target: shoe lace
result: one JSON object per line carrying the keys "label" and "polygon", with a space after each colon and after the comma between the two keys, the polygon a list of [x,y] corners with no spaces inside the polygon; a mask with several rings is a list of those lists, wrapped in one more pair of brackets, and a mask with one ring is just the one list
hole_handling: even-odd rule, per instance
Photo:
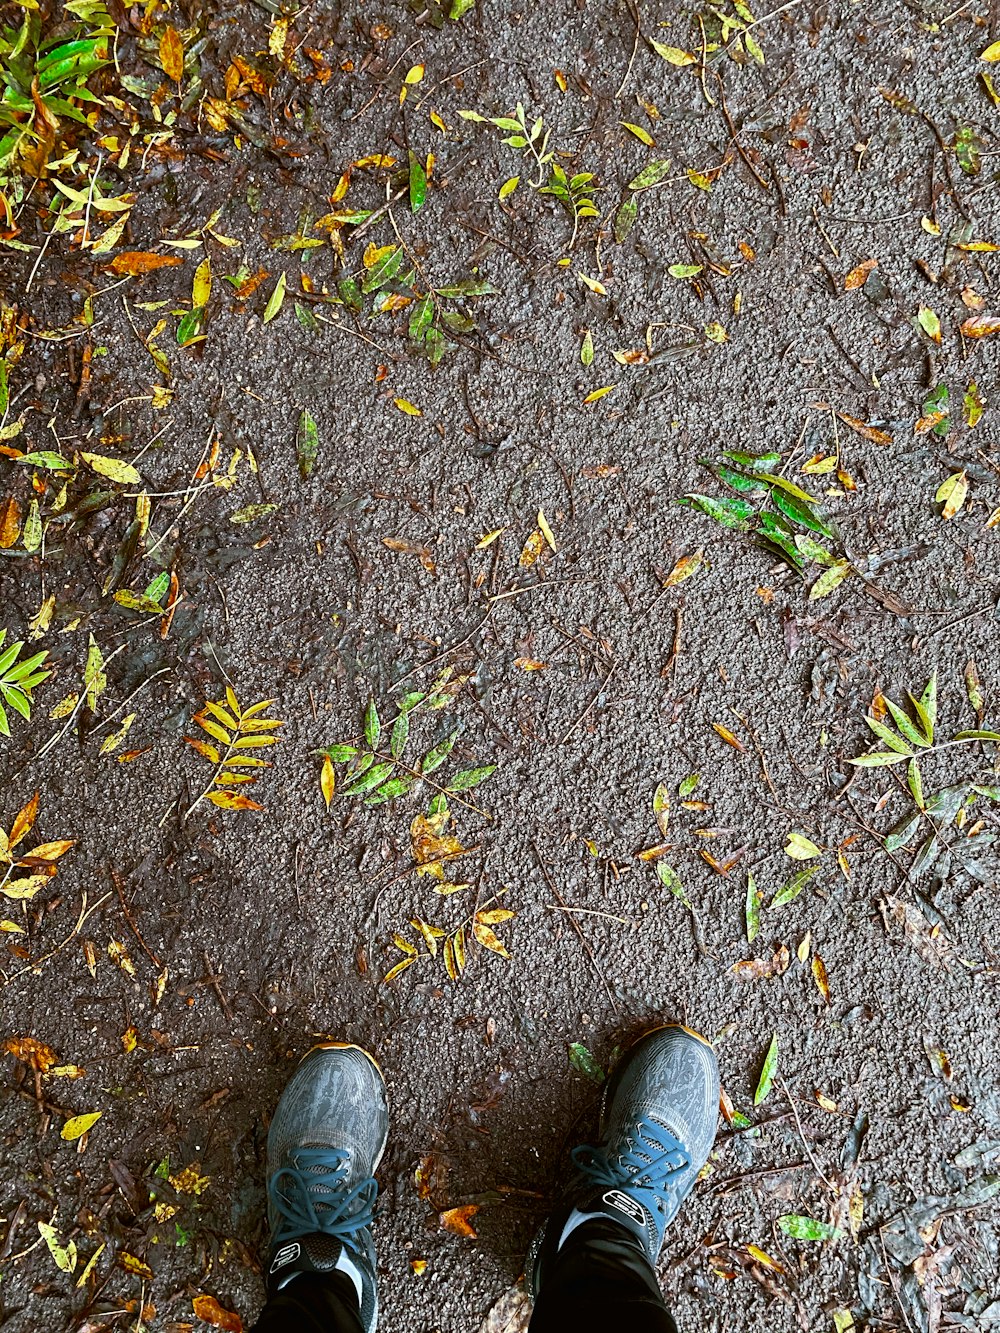
{"label": "shoe lace", "polygon": [[276,1230],[276,1240],[283,1242],[318,1232],[333,1236],[354,1251],[359,1251],[358,1233],[372,1225],[378,1187],[374,1177],[364,1178],[351,1188],[347,1186],[350,1158],[347,1152],[321,1147],[296,1149],[291,1155],[292,1165],[280,1167],[271,1178],[268,1187],[270,1201],[281,1219]]}
{"label": "shoe lace", "polygon": [[685,1147],[665,1126],[648,1117],[642,1117],[635,1123],[635,1135],[627,1138],[623,1147],[617,1144],[611,1154],[606,1146],[579,1145],[571,1154],[572,1160],[585,1185],[619,1189],[635,1199],[637,1193],[652,1193],[659,1197],[665,1193],[671,1177],[689,1165],[690,1158]]}

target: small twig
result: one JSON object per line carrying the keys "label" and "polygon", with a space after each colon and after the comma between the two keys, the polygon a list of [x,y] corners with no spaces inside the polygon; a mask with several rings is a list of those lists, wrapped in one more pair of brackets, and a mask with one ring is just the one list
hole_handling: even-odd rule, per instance
{"label": "small twig", "polygon": [[835,1190],[835,1186],[825,1174],[820,1166],[806,1137],[793,1099],[783,1078],[779,1078],[779,1081],[791,1109],[796,1125],[800,1139],[814,1169],[819,1177],[831,1192]]}
{"label": "small twig", "polygon": [[605,691],[610,680],[617,668],[618,663],[614,662],[611,666],[601,684],[584,710],[560,740],[559,744],[565,744],[590,713],[601,696]]}
{"label": "small twig", "polygon": [[[580,942],[586,956],[592,967],[602,982],[615,1012],[620,1010],[609,983],[598,965],[592,948],[575,918],[571,913],[568,919]],[[556,887],[536,842],[533,838],[531,843],[547,886],[549,890],[563,909],[569,911],[567,905]]]}

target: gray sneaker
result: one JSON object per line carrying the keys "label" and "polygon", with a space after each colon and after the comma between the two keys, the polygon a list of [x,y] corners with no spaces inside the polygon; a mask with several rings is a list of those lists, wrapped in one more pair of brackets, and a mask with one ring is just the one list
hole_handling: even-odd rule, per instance
{"label": "gray sneaker", "polygon": [[576,1171],[563,1204],[554,1210],[533,1241],[526,1266],[535,1296],[559,1249],[576,1228],[591,1220],[615,1221],[637,1238],[650,1264],[654,1267],[667,1226],[672,1222],[708,1158],[717,1130],[720,1083],[715,1051],[707,1040],[683,1026],[667,1026],[645,1035],[624,1054],[607,1081],[601,1103],[598,1146],[577,1146],[571,1156]]}
{"label": "gray sneaker", "polygon": [[313,1048],[302,1061],[282,1093],[269,1129],[267,1159],[268,1219],[270,1230],[267,1264],[267,1288],[272,1295],[299,1274],[342,1272],[354,1282],[365,1333],[373,1333],[377,1320],[376,1266],[371,1227],[378,1188],[374,1176],[385,1149],[388,1130],[388,1109],[385,1085],[379,1066],[367,1052],[350,1044],[328,1043]]}

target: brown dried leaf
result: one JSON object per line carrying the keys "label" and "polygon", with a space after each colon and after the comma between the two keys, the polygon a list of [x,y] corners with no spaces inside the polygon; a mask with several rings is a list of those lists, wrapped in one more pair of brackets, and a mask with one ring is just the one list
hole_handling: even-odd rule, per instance
{"label": "brown dried leaf", "polygon": [[886,432],[871,426],[857,418],[838,410],[835,414],[848,426],[864,438],[873,443],[883,445],[892,444],[892,436]]}
{"label": "brown dried leaf", "polygon": [[174,267],[183,264],[184,260],[179,256],[149,252],[127,251],[115,256],[109,267],[115,273],[138,276],[166,267]]}
{"label": "brown dried leaf", "polygon": [[477,1234],[470,1221],[479,1210],[479,1206],[474,1204],[468,1204],[446,1210],[439,1214],[439,1223],[443,1229],[458,1236],[475,1239]]}
{"label": "brown dried leaf", "polygon": [[864,261],[847,274],[844,281],[844,288],[848,291],[863,287],[869,275],[878,266],[878,260],[873,258]]}
{"label": "brown dried leaf", "polygon": [[221,1330],[225,1333],[242,1333],[243,1329],[242,1321],[239,1315],[223,1308],[213,1296],[206,1294],[200,1294],[193,1299],[194,1313],[199,1319],[213,1327]]}
{"label": "brown dried leaf", "polygon": [[992,335],[1000,332],[1000,317],[987,315],[978,315],[967,318],[960,326],[961,331],[966,338],[977,339]]}

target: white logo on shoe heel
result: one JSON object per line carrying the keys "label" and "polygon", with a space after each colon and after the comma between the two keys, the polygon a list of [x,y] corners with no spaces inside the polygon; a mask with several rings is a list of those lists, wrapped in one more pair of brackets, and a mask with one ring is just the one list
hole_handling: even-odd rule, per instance
{"label": "white logo on shoe heel", "polygon": [[269,1272],[273,1274],[279,1269],[298,1259],[301,1253],[301,1246],[297,1241],[281,1247],[275,1255],[270,1266]]}

